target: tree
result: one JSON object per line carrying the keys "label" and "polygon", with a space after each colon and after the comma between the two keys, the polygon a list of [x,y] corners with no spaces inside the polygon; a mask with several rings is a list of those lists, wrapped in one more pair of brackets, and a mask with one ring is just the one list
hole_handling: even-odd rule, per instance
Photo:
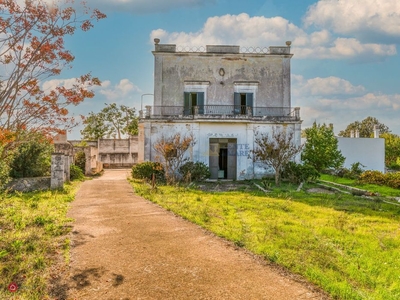
{"label": "tree", "polygon": [[100,80],[89,73],[78,77],[71,86],[58,86],[51,89],[43,87],[44,80],[54,76],[59,76],[64,69],[70,68],[74,58],[73,54],[65,48],[64,37],[73,35],[79,27],[82,31],[87,31],[93,26],[93,22],[107,17],[97,9],[91,10],[84,5],[82,15],[78,16],[77,12],[69,0],[63,0],[57,5],[44,0],[27,0],[20,6],[18,0],[2,0],[0,6],[0,128],[17,133],[21,130],[39,130],[47,132],[59,132],[76,125],[76,121],[73,117],[69,117],[67,107],[81,103],[86,98],[91,98],[95,95],[89,88],[95,85],[100,85]]}
{"label": "tree", "polygon": [[389,133],[384,133],[380,135],[380,137],[385,139],[385,163],[387,167],[396,166],[400,164],[399,160],[400,158],[400,136],[395,134]]}
{"label": "tree", "polygon": [[19,142],[16,147],[12,162],[10,164],[10,176],[14,178],[35,177],[46,176],[50,174],[51,160],[51,155],[54,151],[54,147],[50,140],[42,133],[25,132],[23,135],[24,141]]}
{"label": "tree", "polygon": [[373,137],[374,133],[374,126],[377,125],[381,134],[384,133],[390,132],[389,128],[385,125],[384,124],[379,122],[376,118],[369,116],[360,122],[356,121],[348,125],[345,130],[341,131],[338,135],[344,137],[351,137],[350,132],[358,130],[359,132],[359,137],[364,138],[368,138]]}
{"label": "tree", "polygon": [[179,174],[179,169],[189,158],[185,156],[186,151],[193,146],[196,142],[194,136],[191,134],[187,136],[184,136],[179,133],[174,134],[174,135],[167,137],[163,135],[160,137],[158,141],[153,144],[153,148],[159,154],[156,158],[164,167],[165,176],[167,183],[172,184],[177,182]]}
{"label": "tree", "polygon": [[110,135],[112,131],[110,124],[106,123],[104,120],[104,116],[100,113],[96,114],[92,112],[90,112],[88,117],[85,118],[83,122],[84,126],[85,126],[83,130],[80,131],[82,136],[84,140],[95,140],[106,137]]}
{"label": "tree", "polygon": [[285,129],[277,129],[274,127],[271,135],[269,134],[257,132],[255,134],[255,142],[256,146],[255,149],[250,151],[250,158],[252,158],[254,162],[260,162],[270,166],[275,170],[275,184],[279,186],[281,181],[281,173],[283,169],[289,162],[295,158],[295,156],[301,152],[302,146],[294,144],[294,133]]}
{"label": "tree", "polygon": [[85,140],[92,140],[106,137],[117,136],[120,140],[123,134],[138,135],[138,119],[135,115],[135,108],[130,108],[124,105],[118,107],[116,103],[106,104],[106,107],[96,114],[92,112],[89,115],[84,121],[85,128],[80,132]]}
{"label": "tree", "polygon": [[345,158],[341,153],[341,152],[338,148],[338,141],[334,134],[333,129],[325,124],[321,125],[314,122],[312,127],[304,129],[304,131],[307,139],[302,153],[301,158],[305,164],[308,164],[312,166],[319,172],[326,169],[331,167],[336,169],[343,165]]}

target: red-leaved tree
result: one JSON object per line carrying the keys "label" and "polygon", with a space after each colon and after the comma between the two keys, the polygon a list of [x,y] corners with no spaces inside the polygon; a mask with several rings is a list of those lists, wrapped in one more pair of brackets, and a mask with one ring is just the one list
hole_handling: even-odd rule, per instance
{"label": "red-leaved tree", "polygon": [[78,30],[87,31],[93,27],[93,22],[107,17],[97,9],[90,10],[83,2],[78,11],[72,0],[61,0],[53,5],[51,1],[39,0],[26,0],[22,6],[18,0],[0,0],[0,131],[10,131],[16,133],[22,130],[38,130],[48,133],[60,132],[76,125],[76,120],[68,115],[68,107],[79,104],[86,98],[92,98],[94,94],[90,87],[100,84],[100,80],[89,73],[78,77],[71,86],[57,86],[50,90],[44,90],[43,85],[44,81],[53,76],[59,76],[64,69],[71,67],[74,56],[65,46],[65,37],[72,35]]}

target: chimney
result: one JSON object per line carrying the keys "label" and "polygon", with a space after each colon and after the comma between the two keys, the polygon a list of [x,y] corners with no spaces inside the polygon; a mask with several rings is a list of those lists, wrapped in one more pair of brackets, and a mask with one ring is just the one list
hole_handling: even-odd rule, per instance
{"label": "chimney", "polygon": [[379,135],[380,133],[379,130],[380,132],[379,127],[378,125],[374,125],[374,138],[379,138]]}

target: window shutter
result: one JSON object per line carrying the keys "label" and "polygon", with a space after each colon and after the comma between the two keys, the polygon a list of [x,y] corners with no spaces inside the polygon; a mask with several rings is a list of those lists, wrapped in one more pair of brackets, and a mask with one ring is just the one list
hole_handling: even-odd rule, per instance
{"label": "window shutter", "polygon": [[198,113],[200,114],[204,114],[204,92],[198,92],[197,95],[197,105],[199,108],[199,109]]}
{"label": "window shutter", "polygon": [[190,93],[188,92],[184,92],[184,104],[183,115],[190,115],[191,109],[190,97]]}
{"label": "window shutter", "polygon": [[234,93],[234,114],[240,114],[241,108],[241,100],[240,93]]}
{"label": "window shutter", "polygon": [[246,106],[253,107],[253,93],[246,93]]}

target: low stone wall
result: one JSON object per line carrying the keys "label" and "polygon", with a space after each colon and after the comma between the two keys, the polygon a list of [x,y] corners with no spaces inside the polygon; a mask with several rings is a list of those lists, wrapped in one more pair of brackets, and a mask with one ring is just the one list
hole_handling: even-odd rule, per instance
{"label": "low stone wall", "polygon": [[27,192],[43,190],[47,190],[50,189],[50,185],[51,179],[50,177],[35,177],[31,178],[27,178],[13,179],[9,184],[8,182],[7,188],[12,191]]}

